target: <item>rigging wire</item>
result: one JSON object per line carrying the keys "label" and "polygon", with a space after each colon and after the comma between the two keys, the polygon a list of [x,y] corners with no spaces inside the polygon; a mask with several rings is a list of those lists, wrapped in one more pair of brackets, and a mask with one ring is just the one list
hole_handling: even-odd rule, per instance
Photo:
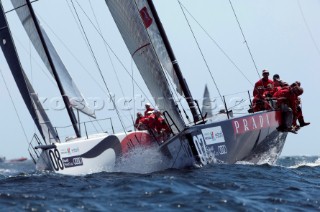
{"label": "rigging wire", "polygon": [[42,67],[37,61],[34,56],[33,57],[30,53],[20,40],[14,35],[13,34],[14,40],[16,40],[18,42],[22,49],[23,50],[24,50],[26,54],[28,54],[40,69],[43,73],[48,79],[52,85],[56,85],[56,84],[51,76],[47,71],[42,68]]}
{"label": "rigging wire", "polygon": [[199,22],[188,10],[184,5],[180,2],[181,5],[184,9],[190,16],[198,25],[204,32],[209,38],[217,47],[226,57],[234,66],[240,73],[249,83],[249,84],[253,86],[253,84],[243,72],[236,64],[231,58],[222,48],[215,40]]}
{"label": "rigging wire", "polygon": [[[104,46],[106,50],[112,67],[112,69],[115,75],[123,97],[125,99],[125,103],[127,102],[125,98],[126,98],[123,88],[120,82],[120,80],[115,68],[113,61],[111,57],[110,52],[106,44],[103,41]],[[98,28],[100,34],[102,34],[102,31],[97,18],[93,8],[91,0],[89,0],[90,7],[96,23],[97,26],[97,30]],[[131,111],[129,109],[128,111],[132,117]],[[130,119],[125,116],[128,119],[126,120]],[[80,7],[79,3],[78,4]]]}
{"label": "rigging wire", "polygon": [[301,15],[303,19],[305,25],[307,29],[309,35],[319,55],[320,55],[320,50],[315,40],[312,32],[305,17],[300,1],[301,0],[297,0],[297,1]]}
{"label": "rigging wire", "polygon": [[[111,63],[112,69],[115,75],[119,86],[122,94],[123,98],[125,98],[125,94],[122,86],[120,82],[120,80],[115,68],[115,66],[113,62],[112,58],[110,54],[110,52],[105,42],[103,42],[105,48],[107,52],[110,63]],[[97,30],[98,28],[100,34],[102,34],[102,31],[97,18],[93,8],[91,0],[89,0],[90,8],[94,17],[97,27]],[[129,110],[130,115],[132,116],[131,112]],[[134,93],[134,89],[133,87],[133,91]],[[78,5],[80,6],[79,3]]]}
{"label": "rigging wire", "polygon": [[[105,48],[108,54],[109,59],[112,67],[112,69],[115,75],[122,93],[123,97],[125,96],[124,92],[119,79],[117,72],[116,73],[115,67],[110,54],[109,50],[106,45],[104,42],[104,44]],[[89,0],[90,7],[94,17],[95,21],[97,25],[97,28],[102,35],[102,33],[101,28],[99,24],[98,20],[95,14],[94,10],[92,6],[91,0]]]}
{"label": "rigging wire", "polygon": [[[152,45],[151,45],[154,51],[157,56],[157,59],[159,63],[161,66],[162,67],[163,67],[160,60],[159,56],[157,54],[157,50],[156,52],[155,47],[151,41],[152,40],[149,33],[148,33],[147,29],[145,29],[150,41]],[[175,93],[177,100],[175,100],[174,103],[176,106],[176,102],[179,102],[181,107],[184,109],[181,103],[181,101],[177,101],[179,100],[179,98],[175,90],[176,89],[169,88],[170,93],[173,98],[174,98],[173,92],[174,93]],[[169,79],[171,78],[166,75],[169,75],[167,70],[164,70],[164,68],[162,68],[163,70],[164,77],[167,83],[168,87],[170,87],[170,83],[172,83]],[[136,7],[139,12],[139,8],[137,2],[135,2]],[[181,114],[180,115],[183,122],[184,122],[184,121]],[[171,87],[175,87],[172,84],[171,85]],[[190,123],[188,116],[187,117],[187,118]],[[173,89],[174,91],[174,92],[172,91]],[[172,61],[171,62],[172,64]]]}
{"label": "rigging wire", "polygon": [[[135,106],[135,102],[136,104],[135,99],[135,89],[133,77],[134,73],[133,62],[133,57],[131,60],[131,74],[132,78],[131,76],[132,86],[132,90],[133,106],[133,114],[135,114],[135,109],[136,111]],[[132,119],[133,123],[134,123],[133,117]]]}
{"label": "rigging wire", "polygon": [[[98,82],[95,78],[87,69],[82,63],[73,53],[68,47],[65,43],[55,32],[50,26],[41,16],[37,14],[37,16],[41,21],[41,22],[45,24],[46,26],[51,32],[59,41],[63,46],[75,60],[80,66],[89,76],[96,84],[100,89],[102,92],[108,95],[108,91],[107,93],[104,88],[101,86],[100,82]],[[73,16],[81,34],[82,36],[82,32],[80,27],[79,26],[78,22],[77,22],[75,17],[73,13],[71,12],[71,13]],[[69,4],[68,5],[70,11],[72,11]],[[93,119],[89,117],[89,120],[91,120]],[[52,81],[55,86],[56,84]],[[100,128],[102,129],[101,125]],[[50,79],[52,78],[50,77],[49,77]],[[47,73],[46,71],[45,73]],[[100,125],[99,123],[98,125]]]}
{"label": "rigging wire", "polygon": [[[84,10],[78,2],[77,3],[79,7],[82,11],[83,13],[86,17],[97,32],[100,36],[102,39],[104,43],[105,47],[108,47],[118,61],[122,66],[126,72],[130,77],[130,78],[134,78],[133,77],[120,60],[110,46],[106,41],[103,36],[101,31],[100,28],[98,29]],[[150,103],[150,101],[147,97],[147,96],[143,91],[136,81],[134,79],[134,82],[137,86],[139,89],[149,101]],[[131,120],[126,116],[123,116],[128,120],[131,124]],[[124,97],[125,97],[123,90],[122,92]],[[112,62],[111,58],[110,56],[110,59]],[[118,81],[119,83],[120,85],[120,81]],[[131,112],[130,115],[132,116]],[[108,52],[109,54],[109,51]],[[121,88],[122,90],[122,87]],[[126,101],[125,102],[126,104]]]}
{"label": "rigging wire", "polygon": [[[30,51],[29,55],[29,59],[30,71],[31,78],[30,76],[31,80],[31,84],[34,84],[33,79],[33,73],[32,58],[32,51],[31,49],[32,43],[29,39],[29,53]],[[34,123],[34,132],[36,132],[36,126]]]}
{"label": "rigging wire", "polygon": [[254,65],[259,78],[261,78],[261,77],[258,70],[256,63],[254,59],[251,51],[249,45],[245,36],[242,28],[236,13],[232,3],[231,0],[229,0],[230,5],[232,9],[237,22],[242,35],[244,40],[244,44],[245,43],[249,53],[252,61]]}
{"label": "rigging wire", "polygon": [[[82,63],[72,52],[68,47],[63,41],[55,32],[46,22],[41,16],[37,14],[37,16],[41,21],[41,23],[44,23],[51,32],[59,41],[63,46],[76,61],[82,68],[90,77],[98,86],[103,92],[107,94],[100,84],[93,76],[85,67]],[[52,82],[55,84],[53,81]]]}
{"label": "rigging wire", "polygon": [[83,26],[81,22],[80,18],[73,2],[73,0],[71,0],[72,5],[76,14],[78,20],[88,45],[89,45],[91,54],[98,69],[101,77],[108,92],[109,97],[113,104],[115,110],[118,116],[120,122],[125,133],[126,133],[126,129],[123,122],[118,109],[117,108],[116,104],[114,99],[112,98],[111,93],[108,87],[105,79],[101,69],[98,63],[97,59],[94,54],[92,47],[89,41]]}
{"label": "rigging wire", "polygon": [[[79,7],[87,18],[96,31],[100,36],[102,40],[103,40],[110,50],[120,64],[129,76],[132,77],[131,73],[128,70],[120,59],[115,52],[108,43],[103,36],[99,31],[97,28],[88,16],[80,5],[78,3]],[[147,95],[146,94],[143,90],[139,85],[135,79],[134,82],[136,86],[137,86],[144,96],[149,102],[151,102]]]}
{"label": "rigging wire", "polygon": [[24,134],[27,144],[29,145],[28,138],[27,133],[26,135],[26,131],[22,123],[22,121],[20,117],[16,106],[13,100],[13,98],[11,94],[8,86],[6,82],[3,74],[1,69],[0,68],[0,73],[3,80],[5,86],[10,98],[11,102],[13,106],[18,119],[20,125]]}
{"label": "rigging wire", "polygon": [[187,22],[191,32],[194,38],[198,48],[201,54],[207,68],[214,83],[220,97],[223,103],[223,99],[221,93],[215,80],[212,73],[210,68],[208,64],[200,47],[200,45],[197,40],[197,38],[196,38],[189,21],[187,17],[180,1],[181,0],[177,0],[179,4],[185,18]]}

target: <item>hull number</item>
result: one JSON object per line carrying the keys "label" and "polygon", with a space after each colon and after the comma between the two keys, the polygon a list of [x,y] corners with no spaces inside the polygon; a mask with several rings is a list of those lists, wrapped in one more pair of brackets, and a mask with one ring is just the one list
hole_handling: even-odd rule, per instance
{"label": "hull number", "polygon": [[197,150],[199,158],[201,163],[204,164],[204,165],[208,163],[207,161],[208,157],[206,146],[205,141],[204,143],[204,139],[202,135],[203,134],[198,134],[200,135],[193,136],[193,141]]}
{"label": "hull number", "polygon": [[52,166],[55,171],[63,170],[64,168],[64,166],[61,158],[60,155],[59,151],[56,149],[52,150],[51,148],[49,151],[49,156]]}

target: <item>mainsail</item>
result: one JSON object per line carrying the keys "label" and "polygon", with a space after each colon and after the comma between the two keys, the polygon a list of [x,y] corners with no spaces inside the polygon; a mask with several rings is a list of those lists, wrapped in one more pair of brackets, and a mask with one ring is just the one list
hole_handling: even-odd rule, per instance
{"label": "mainsail", "polygon": [[58,137],[51,123],[37,97],[29,81],[22,68],[11,34],[10,30],[7,23],[3,8],[1,3],[0,20],[0,31],[1,47],[10,69],[13,76],[24,101],[42,137],[46,143],[56,142],[58,141]]}
{"label": "mainsail", "polygon": [[174,69],[173,65],[171,61],[164,43],[163,38],[162,38],[157,25],[154,20],[153,14],[149,12],[150,10],[149,4],[144,0],[136,0],[137,5],[138,9],[140,12],[141,19],[143,20],[144,25],[147,30],[150,39],[153,45],[155,51],[161,64],[163,67],[167,72],[172,79],[178,89],[176,89],[180,95],[183,95],[183,92],[179,83],[179,81]]}
{"label": "mainsail", "polygon": [[[49,38],[41,26],[41,32],[44,38],[46,44],[48,48],[52,61],[55,67],[60,80],[71,105],[71,106],[92,117],[95,117],[94,110],[90,108],[81,94],[67,70],[59,56],[56,51]],[[53,75],[52,69],[49,63],[48,58],[42,45],[38,34],[36,28],[34,21],[31,16],[30,12],[26,4],[27,4],[26,0],[10,0],[15,8],[18,15],[30,39],[38,53],[41,58],[49,71]]]}
{"label": "mainsail", "polygon": [[173,97],[168,85],[168,82],[165,76],[162,65],[147,31],[144,25],[146,21],[143,22],[140,15],[141,13],[138,8],[135,1],[121,0],[113,1],[115,0],[105,0],[113,17],[124,40],[130,53],[136,64],[142,76],[160,111],[167,111],[173,119],[179,130],[182,130],[185,126],[184,122],[176,107]]}

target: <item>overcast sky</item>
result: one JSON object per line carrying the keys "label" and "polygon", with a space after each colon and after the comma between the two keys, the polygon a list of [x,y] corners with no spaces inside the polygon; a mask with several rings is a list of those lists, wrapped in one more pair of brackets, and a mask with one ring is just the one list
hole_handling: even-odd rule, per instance
{"label": "overcast sky", "polygon": [[[277,72],[284,81],[291,83],[300,80],[305,91],[302,96],[303,110],[306,121],[310,121],[311,125],[300,130],[298,134],[288,136],[282,155],[319,155],[320,146],[316,131],[320,129],[318,107],[319,103],[320,55],[320,0],[245,0],[231,1],[254,59],[254,64],[246,46],[232,9],[228,0],[219,1],[207,0],[180,0],[187,10],[185,12],[192,29],[192,33],[177,1],[173,0],[154,0],[159,14],[183,73],[195,98],[201,100],[206,83],[212,97],[217,97],[218,93],[211,77],[211,73],[223,95],[252,90],[252,85],[259,79],[255,66],[256,65],[260,74],[262,69],[268,69],[271,76]],[[41,0],[33,3],[37,15],[82,93],[88,98],[90,103],[97,99],[109,109],[96,112],[99,118],[111,117],[117,119],[110,103],[103,100],[107,94],[102,78],[70,11],[71,3],[65,0]],[[151,98],[131,59],[106,5],[103,0],[97,0],[85,1],[78,0],[86,15],[74,0],[75,6],[81,19],[109,89],[118,99],[117,104],[122,104],[123,95],[128,98],[146,93]],[[37,131],[23,102],[2,53],[0,55],[0,68],[19,114],[20,122],[17,116],[2,77],[0,81],[1,120],[0,124],[1,134],[1,143],[0,154],[9,158],[28,156],[28,142]],[[59,97],[55,84],[41,63],[27,38],[15,13],[7,14],[11,28],[24,68],[41,98],[46,99],[45,106],[54,126],[70,126],[66,111],[58,111],[55,99]],[[110,45],[116,56],[108,49],[86,16],[94,23],[98,22],[105,40]],[[120,109],[126,126],[130,126],[133,113]],[[127,72],[132,73],[142,89],[132,85],[132,81]],[[6,11],[12,8],[10,1],[2,0]],[[243,93],[229,97],[228,101],[232,105],[232,98],[244,98]],[[205,63],[194,39],[193,33],[202,51],[206,62]],[[115,128],[121,130],[121,123],[115,123]],[[62,131],[63,136],[68,136],[67,132]],[[202,29],[195,21],[201,24]],[[87,120],[84,116],[81,120]],[[215,43],[219,44],[220,50]]]}

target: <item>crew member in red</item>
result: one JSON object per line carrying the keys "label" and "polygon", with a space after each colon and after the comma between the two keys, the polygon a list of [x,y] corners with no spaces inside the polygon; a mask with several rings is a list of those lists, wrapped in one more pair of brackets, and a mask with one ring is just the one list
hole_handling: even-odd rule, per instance
{"label": "crew member in red", "polygon": [[264,96],[259,94],[255,96],[254,97],[252,101],[252,108],[254,112],[258,112],[260,111],[272,109],[271,108],[269,104],[266,100]]}
{"label": "crew member in red", "polygon": [[288,83],[283,81],[282,79],[281,81],[279,74],[277,74],[273,75],[274,88],[275,87],[288,87],[289,85]]}
{"label": "crew member in red", "polygon": [[[301,98],[299,97],[297,97],[296,102],[297,107],[296,110],[297,112],[296,117],[297,121],[298,119],[299,125],[296,124],[296,129],[300,129],[298,128],[302,127],[306,126],[310,124],[310,122],[306,122],[304,121],[304,117],[302,113],[301,102]],[[303,93],[303,89],[299,86],[302,84],[298,81],[289,86],[296,89],[299,95],[297,96],[299,96]]]}
{"label": "crew member in red", "polygon": [[169,127],[166,122],[162,116],[161,112],[155,110],[154,113],[154,125],[155,129],[154,129],[156,134],[155,135],[158,141],[162,142],[168,139],[169,135],[170,135],[171,131]]}
{"label": "crew member in red", "polygon": [[152,111],[150,112],[154,111],[154,109],[153,107],[152,109],[150,103],[146,103],[145,105],[145,109],[146,109],[144,113],[145,118],[146,117],[148,112],[149,112]]}
{"label": "crew member in red", "polygon": [[[291,86],[288,88],[282,89],[276,92],[273,97],[277,99],[277,103],[280,108],[281,104],[285,104],[292,109],[293,115],[293,119],[292,126],[294,127],[292,132],[295,132],[297,124],[296,124],[298,116],[299,117],[303,117],[302,115],[302,110],[300,115],[299,113],[298,110],[298,96],[302,95],[303,91],[303,90],[301,87],[297,86]],[[305,126],[309,124],[306,124],[302,126]]]}
{"label": "crew member in red", "polygon": [[273,90],[274,94],[276,92],[279,90],[283,89],[284,88],[288,88],[289,86],[289,84],[288,83],[281,80],[279,75],[278,74],[274,74],[276,75],[273,75],[273,79],[274,85],[273,83],[274,89],[273,88],[274,92]]}
{"label": "crew member in red", "polygon": [[140,130],[149,130],[153,128],[155,128],[151,125],[153,117],[152,116],[152,111],[148,111],[150,112],[147,112],[147,115],[140,118],[137,129]]}
{"label": "crew member in red", "polygon": [[305,122],[304,119],[302,112],[302,109],[300,105],[301,105],[301,100],[299,96],[297,99],[297,118],[299,122],[299,126],[298,124],[296,127],[298,130],[301,126],[302,127],[306,126],[310,124],[310,122]]}
{"label": "crew member in red", "polygon": [[269,71],[267,70],[263,70],[262,72],[263,78],[261,79],[257,82],[255,84],[253,92],[253,96],[255,96],[259,94],[260,93],[262,95],[269,84],[273,85],[273,81],[268,78],[269,74]]}
{"label": "crew member in red", "polygon": [[162,116],[161,112],[159,111],[155,111],[154,113],[156,122],[155,126],[158,133],[162,133],[167,132],[165,133],[170,133],[170,129],[166,122],[165,123],[165,119]]}
{"label": "crew member in red", "polygon": [[139,130],[139,124],[141,120],[142,122],[143,116],[141,112],[138,112],[137,115],[137,117],[134,125],[135,129]]}

